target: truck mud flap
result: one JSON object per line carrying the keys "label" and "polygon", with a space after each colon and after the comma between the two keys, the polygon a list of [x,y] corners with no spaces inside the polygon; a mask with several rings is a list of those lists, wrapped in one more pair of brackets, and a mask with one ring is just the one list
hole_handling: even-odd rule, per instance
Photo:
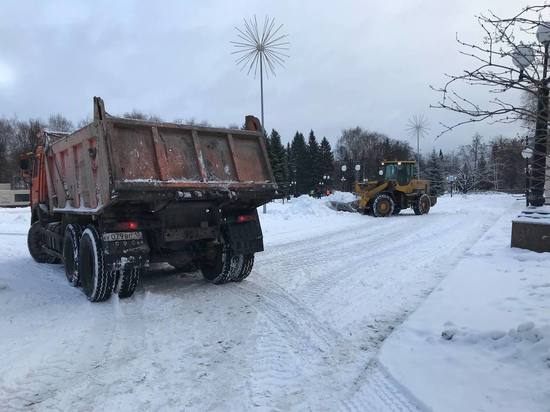
{"label": "truck mud flap", "polygon": [[263,241],[263,237],[259,221],[256,220],[243,223],[236,223],[227,225],[225,228],[226,235],[233,253],[238,254],[247,254],[264,251]]}
{"label": "truck mud flap", "polygon": [[104,251],[104,256],[106,268],[111,271],[128,270],[136,268],[146,268],[149,264],[149,259],[150,249],[144,237],[142,232],[119,232],[117,233],[104,233],[102,236]]}

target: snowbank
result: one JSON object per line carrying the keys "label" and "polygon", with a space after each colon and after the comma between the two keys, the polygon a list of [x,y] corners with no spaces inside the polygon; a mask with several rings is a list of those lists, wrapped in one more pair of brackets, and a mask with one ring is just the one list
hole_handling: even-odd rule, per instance
{"label": "snowbank", "polygon": [[550,404],[550,277],[548,269],[550,265],[550,253],[541,254],[509,247],[512,215],[505,215],[479,240],[422,305],[385,343],[380,354],[380,360],[389,370],[393,376],[429,407],[436,411],[477,410],[522,411],[546,410]]}
{"label": "snowbank", "polygon": [[356,199],[355,194],[344,192],[337,192],[333,194],[319,199],[304,195],[294,198],[289,201],[278,200],[267,204],[267,213],[263,213],[262,207],[258,208],[266,245],[273,245],[302,239],[313,238],[324,232],[335,230],[340,230],[344,227],[351,227],[358,223],[364,222],[367,217],[352,213],[336,211],[328,207],[328,202],[333,201],[349,202]]}
{"label": "snowbank", "polygon": [[29,206],[24,208],[0,208],[0,234],[25,234],[26,236],[30,223],[30,210]]}

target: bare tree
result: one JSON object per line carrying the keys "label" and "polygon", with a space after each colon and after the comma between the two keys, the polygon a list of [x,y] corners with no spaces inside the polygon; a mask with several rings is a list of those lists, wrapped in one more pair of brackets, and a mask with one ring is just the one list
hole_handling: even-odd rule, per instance
{"label": "bare tree", "polygon": [[[345,163],[360,164],[363,172],[366,177],[377,176],[379,165],[382,160],[407,160],[413,156],[413,151],[409,144],[389,137],[383,134],[362,129],[360,126],[355,128],[343,130],[341,136],[337,141],[335,153],[337,161],[341,163]],[[352,168],[348,168],[350,172]]]}
{"label": "bare tree", "polygon": [[48,124],[47,126],[49,130],[60,132],[70,132],[74,130],[73,123],[61,114],[58,113],[50,116],[48,120]]}
{"label": "bare tree", "polygon": [[[448,81],[441,87],[435,89],[441,93],[441,99],[433,107],[447,110],[464,115],[465,119],[453,124],[441,124],[444,128],[440,135],[461,125],[483,121],[509,123],[536,124],[534,151],[532,162],[532,204],[539,205],[544,203],[543,193],[545,177],[548,106],[548,75],[547,71],[549,42],[544,40],[540,44],[534,41],[537,35],[539,39],[550,36],[550,23],[543,23],[543,17],[548,17],[550,6],[546,5],[526,7],[511,17],[502,18],[490,11],[477,17],[478,22],[484,33],[483,39],[478,43],[470,43],[456,37],[461,49],[460,53],[471,58],[474,65],[474,69],[466,69],[459,75],[447,75]],[[457,91],[464,85],[474,88],[479,87],[486,89],[490,97],[487,102],[478,102]],[[523,94],[523,101],[517,102],[513,100],[513,93],[505,93],[514,90]]]}
{"label": "bare tree", "polygon": [[162,120],[159,116],[152,114],[147,114],[141,111],[134,109],[130,112],[126,112],[121,116],[124,118],[139,120],[144,120],[154,122],[162,122]]}

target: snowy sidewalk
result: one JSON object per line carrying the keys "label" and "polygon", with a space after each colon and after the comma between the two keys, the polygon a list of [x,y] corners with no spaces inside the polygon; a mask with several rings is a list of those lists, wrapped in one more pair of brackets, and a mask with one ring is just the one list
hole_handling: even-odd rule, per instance
{"label": "snowy sidewalk", "polygon": [[512,215],[505,215],[467,252],[465,256],[414,314],[393,333],[384,344],[378,360],[400,384],[428,409],[438,411],[549,411],[550,404],[550,253],[539,254],[509,247]]}

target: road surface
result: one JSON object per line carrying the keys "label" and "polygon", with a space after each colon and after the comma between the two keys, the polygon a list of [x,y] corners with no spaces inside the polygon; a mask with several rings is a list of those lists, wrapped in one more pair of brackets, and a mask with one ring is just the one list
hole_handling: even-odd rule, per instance
{"label": "road surface", "polygon": [[508,198],[495,207],[487,198],[479,197],[444,199],[425,217],[407,213],[386,219],[332,212],[297,216],[263,215],[267,251],[258,255],[252,275],[242,283],[216,286],[205,283],[199,273],[177,273],[167,266],[155,266],[142,281],[134,297],[124,300],[113,299],[103,304],[90,304],[79,290],[68,285],[61,265],[39,265],[29,257],[26,247],[27,209],[0,210],[0,401],[3,410],[250,410],[420,410],[423,405],[389,375],[376,356],[382,342],[427,296],[476,241],[490,228],[503,213],[517,206]]}

